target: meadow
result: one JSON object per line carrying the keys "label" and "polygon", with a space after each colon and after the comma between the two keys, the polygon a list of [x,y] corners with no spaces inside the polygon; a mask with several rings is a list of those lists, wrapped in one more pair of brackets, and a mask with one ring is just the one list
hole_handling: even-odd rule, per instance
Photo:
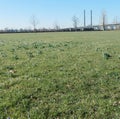
{"label": "meadow", "polygon": [[0,34],[0,119],[66,119],[120,119],[120,31],[102,31],[98,32],[72,32],[38,33]]}

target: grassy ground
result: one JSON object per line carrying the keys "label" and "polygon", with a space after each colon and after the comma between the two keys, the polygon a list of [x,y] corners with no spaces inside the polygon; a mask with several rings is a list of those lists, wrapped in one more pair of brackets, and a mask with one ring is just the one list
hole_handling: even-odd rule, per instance
{"label": "grassy ground", "polygon": [[114,32],[111,31],[107,32],[83,32],[61,33],[48,33],[26,34],[0,34],[0,119],[4,119],[8,118],[13,119],[120,119],[120,32],[118,31]]}

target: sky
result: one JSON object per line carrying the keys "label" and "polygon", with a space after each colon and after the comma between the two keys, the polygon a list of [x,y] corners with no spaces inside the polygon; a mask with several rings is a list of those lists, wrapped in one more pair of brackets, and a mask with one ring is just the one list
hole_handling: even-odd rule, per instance
{"label": "sky", "polygon": [[95,25],[100,24],[101,20],[101,15],[103,11],[105,11],[108,24],[109,23],[113,23],[116,18],[119,23],[120,19],[120,13],[119,8],[120,10],[119,4],[120,6],[120,0],[0,0],[0,29],[10,28],[11,29],[18,29],[23,28],[27,29],[32,28],[32,26],[31,22],[32,16],[35,16],[38,23],[37,28],[54,28],[55,24],[59,25],[62,28],[69,27],[73,27],[72,17],[75,15],[75,16],[79,18],[79,26],[83,26],[83,14],[84,8],[86,11],[86,24],[89,25],[90,23],[90,10],[94,11],[93,12],[93,24]]}

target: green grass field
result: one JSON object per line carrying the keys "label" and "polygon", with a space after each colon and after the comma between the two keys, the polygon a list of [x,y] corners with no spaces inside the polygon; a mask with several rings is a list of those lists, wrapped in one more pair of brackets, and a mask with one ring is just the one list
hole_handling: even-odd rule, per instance
{"label": "green grass field", "polygon": [[120,119],[120,31],[110,31],[108,32],[80,32],[48,33],[8,34],[0,34],[0,119],[8,119],[6,118],[15,119]]}

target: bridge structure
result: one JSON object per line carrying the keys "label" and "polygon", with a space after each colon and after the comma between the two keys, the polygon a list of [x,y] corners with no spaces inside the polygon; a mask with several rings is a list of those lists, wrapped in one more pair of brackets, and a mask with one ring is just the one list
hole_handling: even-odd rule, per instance
{"label": "bridge structure", "polygon": [[[116,23],[118,24],[105,24],[103,29],[103,25],[93,25],[92,27],[94,30],[120,30],[120,23]],[[105,28],[106,29],[104,29],[104,28]]]}
{"label": "bridge structure", "polygon": [[74,28],[68,28],[60,29],[60,31],[105,31],[116,30],[120,30],[120,24],[105,24],[104,26],[102,25],[91,25],[85,26]]}
{"label": "bridge structure", "polygon": [[80,28],[83,30],[120,30],[120,23],[106,24],[97,25],[93,25],[93,22],[92,24],[93,20],[92,21],[93,17],[92,10],[90,10],[90,25],[86,26],[86,12],[84,9],[84,26]]}

